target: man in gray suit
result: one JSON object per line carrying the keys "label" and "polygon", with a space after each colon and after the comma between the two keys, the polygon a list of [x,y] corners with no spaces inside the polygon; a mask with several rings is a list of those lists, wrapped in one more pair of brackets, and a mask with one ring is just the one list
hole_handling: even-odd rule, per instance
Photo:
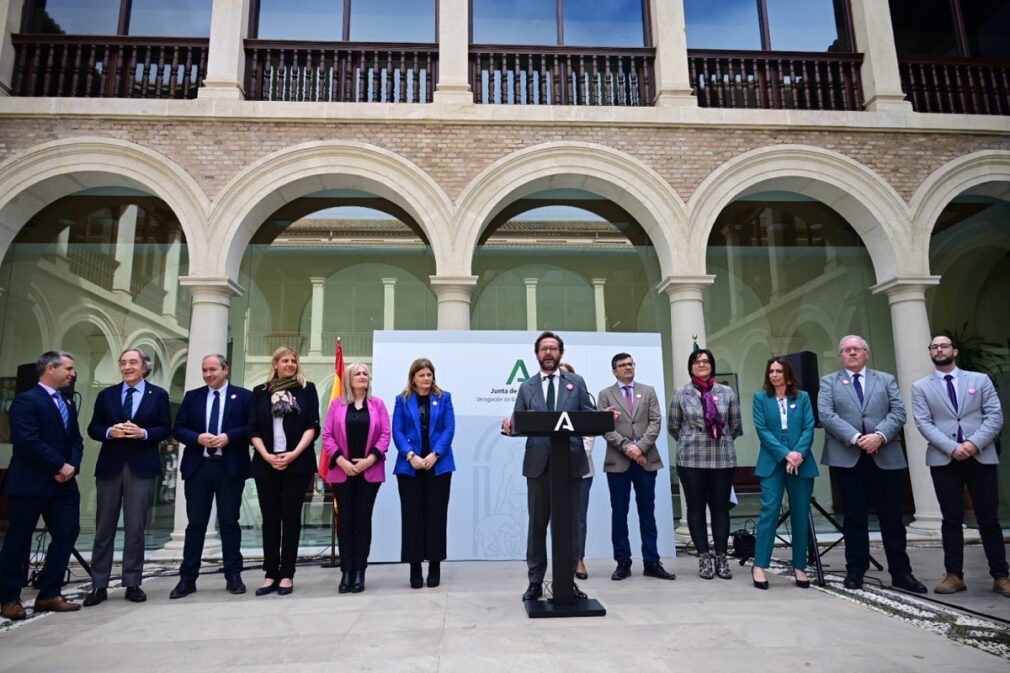
{"label": "man in gray suit", "polygon": [[946,333],[933,337],[928,348],[935,368],[934,373],[914,383],[912,389],[912,405],[914,421],[919,431],[927,441],[926,462],[929,467],[942,516],[941,530],[944,553],[945,577],[933,590],[940,595],[967,590],[963,575],[963,491],[966,486],[971,496],[983,546],[993,581],[993,591],[1010,598],[1010,581],[1003,535],[997,512],[998,502],[997,456],[995,440],[1004,425],[1001,404],[990,378],[982,373],[961,370],[955,365],[958,354],[954,340]]}
{"label": "man in gray suit", "polygon": [[655,491],[657,472],[663,465],[656,443],[661,427],[661,411],[654,387],[635,381],[635,362],[630,354],[621,352],[612,357],[612,370],[617,382],[600,392],[597,399],[599,410],[620,411],[615,417],[615,429],[603,435],[607,445],[604,468],[607,478],[612,510],[612,543],[617,566],[611,577],[612,580],[623,580],[631,575],[631,550],[627,520],[632,486],[634,486],[639,522],[645,575],[667,580],[677,579],[675,575],[665,570],[661,564],[657,546],[657,529],[654,511]]}
{"label": "man in gray suit", "polygon": [[[570,372],[558,371],[565,348],[561,337],[551,332],[543,332],[535,341],[535,352],[540,368],[539,372],[523,382],[518,392],[513,411],[596,411],[582,377]],[[540,599],[543,595],[542,584],[546,573],[548,560],[546,539],[547,527],[550,521],[551,497],[549,473],[550,439],[546,437],[527,437],[523,465],[523,475],[527,478],[529,519],[527,544],[528,586],[522,597],[523,601]],[[581,437],[570,438],[571,472],[570,506],[573,513],[579,511],[581,495],[580,479],[590,471]],[[573,581],[576,561],[574,557],[568,560],[571,567],[564,577],[555,577],[553,582]],[[512,417],[503,420],[502,429],[505,434],[512,434]],[[574,525],[569,533],[573,539],[573,549],[577,548],[578,529]],[[578,599],[587,598],[575,585],[573,594]]]}
{"label": "man in gray suit", "polygon": [[898,436],[906,419],[905,409],[894,376],[866,367],[870,351],[868,343],[859,335],[848,335],[839,342],[839,356],[843,369],[821,378],[818,405],[820,420],[825,429],[825,442],[821,463],[833,467],[845,511],[843,527],[847,571],[844,586],[850,589],[860,589],[870,560],[868,528],[869,504],[874,503],[893,587],[926,594],[927,588],[912,575],[910,561],[906,551],[906,534],[902,516],[904,477],[907,465]]}

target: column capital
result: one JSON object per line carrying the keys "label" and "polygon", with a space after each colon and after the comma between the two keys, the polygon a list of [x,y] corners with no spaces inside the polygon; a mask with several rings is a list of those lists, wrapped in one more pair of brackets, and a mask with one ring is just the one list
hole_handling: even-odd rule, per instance
{"label": "column capital", "polygon": [[597,287],[601,287],[606,285],[607,279],[604,277],[595,277],[591,279],[592,286]]}
{"label": "column capital", "polygon": [[324,285],[326,281],[326,277],[322,276],[313,276],[309,278],[310,282],[313,286],[317,286]]}
{"label": "column capital", "polygon": [[701,300],[704,289],[715,283],[716,275],[698,275],[696,276],[668,276],[662,279],[656,286],[657,291],[667,294],[671,302],[689,299]]}
{"label": "column capital", "polygon": [[870,290],[874,294],[886,293],[890,304],[906,301],[924,301],[927,289],[940,285],[941,276],[897,276],[872,286]]}
{"label": "column capital", "polygon": [[397,284],[398,280],[396,277],[384,277],[380,279],[384,286],[393,286]]}
{"label": "column capital", "polygon": [[231,297],[240,296],[245,293],[245,289],[233,280],[227,277],[193,276],[183,276],[178,279],[181,286],[189,288],[193,298],[194,303],[210,301],[229,304]]}
{"label": "column capital", "polygon": [[436,295],[440,297],[444,294],[464,292],[467,297],[471,296],[477,285],[479,279],[478,276],[469,276],[433,275],[429,277],[429,283],[433,291]]}

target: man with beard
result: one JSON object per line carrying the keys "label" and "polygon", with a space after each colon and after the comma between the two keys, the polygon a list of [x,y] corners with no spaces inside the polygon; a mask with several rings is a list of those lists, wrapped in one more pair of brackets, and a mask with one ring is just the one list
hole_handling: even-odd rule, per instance
{"label": "man with beard", "polygon": [[[561,337],[551,332],[542,332],[535,341],[535,352],[540,368],[539,373],[526,380],[520,387],[513,411],[594,411],[595,407],[588,393],[584,380],[576,374],[558,370],[565,349]],[[550,441],[549,437],[527,437],[523,465],[523,474],[527,479],[529,520],[527,544],[528,586],[522,597],[523,601],[537,600],[543,596],[543,582],[548,563],[546,536],[550,521],[551,497],[549,473]],[[581,494],[580,481],[589,468],[581,437],[574,437],[570,437],[571,467],[570,509],[574,512],[579,511]],[[573,581],[576,558],[566,559],[565,567],[571,566],[564,577],[555,577],[553,582]],[[505,434],[512,434],[512,417],[503,420],[502,429]],[[574,526],[568,532],[573,538],[573,549],[577,549],[578,528]],[[575,585],[573,594],[576,599],[587,598]]]}
{"label": "man with beard", "polygon": [[926,462],[930,470],[942,517],[941,533],[944,553],[945,577],[933,590],[940,595],[967,590],[963,575],[963,491],[966,486],[971,496],[983,546],[993,581],[993,591],[1005,597],[1010,597],[1010,582],[1003,536],[997,512],[998,500],[997,453],[994,441],[1002,429],[1003,417],[1000,401],[989,377],[981,373],[961,370],[955,365],[958,352],[952,336],[940,334],[931,339],[928,349],[935,368],[934,373],[914,383],[912,389],[912,405],[915,424],[927,441]]}

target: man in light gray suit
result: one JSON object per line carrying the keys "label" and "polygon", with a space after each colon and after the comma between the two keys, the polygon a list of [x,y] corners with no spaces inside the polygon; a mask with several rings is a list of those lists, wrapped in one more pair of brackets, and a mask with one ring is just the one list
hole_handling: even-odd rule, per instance
{"label": "man in light gray suit", "polygon": [[615,429],[603,435],[607,445],[604,470],[607,476],[612,512],[612,543],[617,566],[612,575],[611,580],[623,580],[631,575],[631,550],[627,520],[629,511],[631,490],[633,485],[639,521],[644,567],[644,575],[667,580],[677,579],[675,575],[665,570],[660,561],[657,544],[657,530],[654,509],[657,472],[664,466],[655,442],[660,434],[662,417],[657,395],[654,388],[635,380],[635,362],[630,354],[621,352],[612,357],[612,370],[618,382],[600,391],[597,400],[599,410],[620,411],[615,417]]}
{"label": "man in light gray suit", "polygon": [[870,560],[868,528],[869,504],[874,503],[893,586],[917,593],[927,593],[927,588],[912,575],[910,561],[906,551],[906,534],[902,516],[904,477],[907,466],[898,435],[906,419],[906,413],[895,378],[890,374],[867,368],[870,350],[866,340],[857,335],[848,335],[839,342],[839,358],[844,368],[821,378],[818,405],[820,420],[825,429],[825,442],[821,463],[833,467],[845,511],[843,527],[847,571],[844,586],[850,589],[860,589]]}
{"label": "man in light gray suit", "polygon": [[963,491],[966,486],[971,496],[982,542],[993,580],[993,591],[1010,598],[1010,581],[1003,535],[997,512],[998,502],[997,455],[995,441],[1003,426],[1003,415],[999,398],[989,377],[981,373],[961,370],[955,365],[958,352],[952,336],[940,334],[933,337],[928,348],[935,368],[934,373],[914,383],[912,389],[913,418],[919,431],[927,441],[926,462],[929,467],[942,516],[941,530],[944,553],[945,577],[933,590],[940,595],[967,590],[963,575]]}
{"label": "man in light gray suit", "polygon": [[[564,352],[564,345],[561,337],[551,332],[543,332],[535,341],[535,353],[541,370],[523,382],[518,391],[514,411],[595,411],[584,380],[576,374],[558,369]],[[523,601],[536,600],[543,596],[542,584],[546,573],[548,560],[546,539],[547,527],[550,522],[551,498],[549,471],[550,441],[549,437],[527,437],[523,465],[523,474],[527,479],[529,520],[528,524],[527,557],[529,586],[522,596]],[[581,479],[590,470],[581,437],[574,436],[570,438],[571,468],[570,508],[572,512],[579,512],[581,496]],[[562,577],[555,577],[553,582],[573,581],[576,562],[575,557],[568,559],[570,570]],[[503,420],[502,429],[505,434],[512,434],[512,417]],[[578,529],[574,525],[569,533],[573,539],[572,549],[577,549]],[[573,594],[577,600],[587,596],[575,586]]]}

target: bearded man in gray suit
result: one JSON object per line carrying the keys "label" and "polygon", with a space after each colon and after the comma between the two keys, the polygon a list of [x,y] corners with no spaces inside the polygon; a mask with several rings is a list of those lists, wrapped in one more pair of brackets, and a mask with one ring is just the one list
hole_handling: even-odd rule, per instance
{"label": "bearded man in gray suit", "polygon": [[997,513],[998,501],[997,455],[995,441],[1003,426],[1003,415],[999,398],[989,377],[981,373],[961,370],[955,365],[958,352],[954,339],[945,333],[933,337],[928,348],[935,369],[934,373],[914,383],[912,389],[912,404],[914,420],[919,431],[927,441],[926,462],[930,470],[942,517],[941,531],[944,553],[945,577],[933,590],[940,595],[967,590],[963,575],[963,491],[966,486],[971,496],[982,542],[993,580],[993,591],[1005,597],[1010,597],[1010,582],[1002,530]]}
{"label": "bearded man in gray suit", "polygon": [[825,442],[821,463],[833,467],[845,511],[843,533],[845,541],[846,571],[844,586],[849,589],[860,589],[870,560],[868,528],[869,504],[874,503],[880,526],[881,535],[893,586],[917,593],[927,593],[927,588],[912,575],[910,561],[906,551],[906,534],[902,516],[904,477],[907,465],[898,436],[906,419],[905,408],[894,376],[866,367],[870,351],[868,343],[860,335],[848,335],[839,342],[839,356],[843,369],[821,378],[818,405],[820,420],[825,429]]}

